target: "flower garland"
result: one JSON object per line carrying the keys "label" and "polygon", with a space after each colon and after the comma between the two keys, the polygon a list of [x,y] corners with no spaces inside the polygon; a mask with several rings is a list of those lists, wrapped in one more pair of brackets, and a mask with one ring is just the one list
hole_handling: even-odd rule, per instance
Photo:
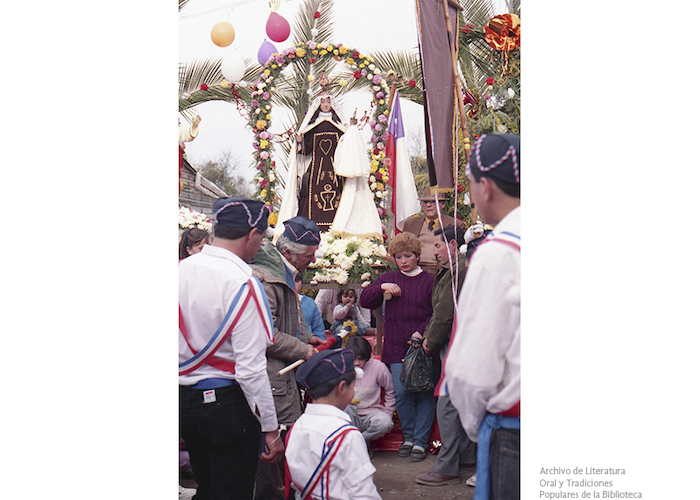
{"label": "flower garland", "polygon": [[179,230],[185,230],[190,229],[195,227],[206,231],[211,232],[212,226],[210,219],[205,214],[195,211],[183,206],[179,206]]}
{"label": "flower garland", "polygon": [[[271,124],[271,98],[276,89],[274,82],[287,65],[295,60],[307,60],[312,64],[331,58],[338,62],[344,62],[354,69],[353,75],[355,79],[366,78],[372,82],[374,115],[369,124],[372,130],[371,145],[371,169],[370,186],[374,194],[375,203],[379,206],[386,193],[386,187],[389,179],[388,170],[390,160],[386,158],[385,143],[389,139],[388,124],[390,111],[388,103],[389,87],[381,73],[370,56],[365,56],[356,49],[339,44],[317,43],[311,40],[272,54],[264,66],[259,79],[253,86],[251,105],[249,115],[249,123],[254,132],[254,163],[259,172],[254,179],[257,184],[256,195],[271,206],[278,207],[280,201],[277,191],[279,183],[272,154],[272,148],[275,135],[269,131]],[[342,87],[348,83],[342,79],[339,83]],[[307,76],[312,81],[313,75]]]}
{"label": "flower garland", "polygon": [[360,283],[363,288],[369,285],[384,269],[388,264],[388,255],[385,245],[378,239],[370,239],[352,235],[344,237],[339,233],[332,231],[325,231],[321,236],[319,250],[323,257],[310,264],[305,276],[311,284],[334,282],[344,286],[350,283]]}

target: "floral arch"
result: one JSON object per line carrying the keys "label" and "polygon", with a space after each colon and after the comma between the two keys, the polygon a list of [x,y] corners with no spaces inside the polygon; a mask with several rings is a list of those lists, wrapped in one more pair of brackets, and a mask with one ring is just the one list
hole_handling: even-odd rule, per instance
{"label": "floral arch", "polygon": [[[253,86],[249,116],[249,122],[254,132],[254,161],[259,174],[255,177],[256,185],[256,195],[271,206],[278,207],[280,199],[277,194],[279,183],[272,152],[274,134],[269,131],[271,120],[271,94],[274,90],[274,81],[289,64],[298,59],[306,59],[311,64],[331,59],[340,62],[345,62],[353,71],[353,79],[366,78],[371,81],[374,111],[369,124],[372,130],[371,143],[371,169],[370,186],[374,196],[375,203],[378,207],[385,196],[390,159],[385,156],[385,143],[388,139],[389,105],[389,86],[371,57],[364,55],[354,48],[340,44],[318,43],[308,40],[277,53],[272,54],[264,66],[259,79]],[[348,83],[341,79],[338,84],[344,86]],[[276,222],[274,213],[272,223]]]}

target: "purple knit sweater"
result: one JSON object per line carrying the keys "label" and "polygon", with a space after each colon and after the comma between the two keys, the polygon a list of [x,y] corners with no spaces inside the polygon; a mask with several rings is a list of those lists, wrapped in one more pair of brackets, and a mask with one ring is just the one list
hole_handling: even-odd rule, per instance
{"label": "purple knit sweater", "polygon": [[432,293],[434,276],[424,271],[414,277],[410,277],[397,270],[387,272],[380,276],[361,293],[360,304],[363,308],[373,309],[381,307],[383,299],[383,291],[380,286],[384,283],[395,283],[400,287],[402,292],[401,297],[394,297],[386,302],[385,313],[385,325],[381,357],[383,362],[388,364],[401,362],[408,348],[407,342],[413,332],[423,333],[432,315]]}

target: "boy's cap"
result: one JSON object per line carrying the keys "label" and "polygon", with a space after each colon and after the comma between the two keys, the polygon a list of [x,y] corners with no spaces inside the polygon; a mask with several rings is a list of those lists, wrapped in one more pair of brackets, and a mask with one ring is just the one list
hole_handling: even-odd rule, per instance
{"label": "boy's cap", "polygon": [[284,222],[285,229],[282,235],[293,242],[308,246],[312,246],[319,245],[320,241],[320,231],[317,225],[314,221],[302,216],[297,216]]}
{"label": "boy's cap", "polygon": [[306,389],[313,389],[323,384],[331,381],[341,376],[354,370],[354,354],[352,350],[346,349],[342,350],[325,350],[314,354],[298,368],[295,377],[298,384]]}
{"label": "boy's cap", "polygon": [[261,201],[240,197],[231,197],[227,198],[219,198],[213,203],[214,221],[218,224],[231,227],[251,229],[256,228],[261,231],[265,231],[268,227],[268,219],[271,211],[269,206]]}
{"label": "boy's cap", "polygon": [[472,171],[480,171],[481,175],[490,178],[498,178],[505,182],[512,184],[520,184],[520,136],[513,134],[494,134],[492,135],[481,135],[476,141],[470,155],[468,169]]}

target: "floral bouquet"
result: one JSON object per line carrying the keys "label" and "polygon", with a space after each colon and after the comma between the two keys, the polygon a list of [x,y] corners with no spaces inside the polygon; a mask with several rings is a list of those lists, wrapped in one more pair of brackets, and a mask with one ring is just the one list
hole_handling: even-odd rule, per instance
{"label": "floral bouquet", "polygon": [[322,233],[319,249],[323,256],[310,265],[306,272],[305,277],[313,285],[323,282],[335,282],[341,285],[346,285],[350,283],[359,283],[363,288],[369,285],[383,270],[388,264],[388,254],[383,242],[378,239],[365,238],[353,235],[346,235],[331,231]]}
{"label": "floral bouquet", "polygon": [[180,206],[179,211],[179,230],[186,230],[195,227],[206,231],[211,232],[212,226],[210,219],[205,214],[194,211],[184,206]]}

